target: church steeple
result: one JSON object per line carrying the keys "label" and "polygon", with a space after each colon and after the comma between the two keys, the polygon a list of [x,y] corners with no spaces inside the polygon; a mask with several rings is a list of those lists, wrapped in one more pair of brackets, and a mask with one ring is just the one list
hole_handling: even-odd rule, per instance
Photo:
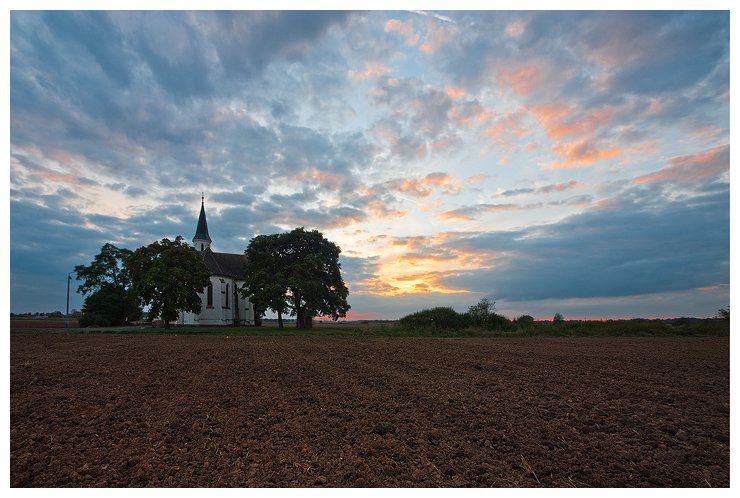
{"label": "church steeple", "polygon": [[198,251],[202,252],[209,248],[211,243],[211,238],[209,237],[204,204],[204,197],[202,197],[202,202],[196,233],[193,239],[193,245]]}

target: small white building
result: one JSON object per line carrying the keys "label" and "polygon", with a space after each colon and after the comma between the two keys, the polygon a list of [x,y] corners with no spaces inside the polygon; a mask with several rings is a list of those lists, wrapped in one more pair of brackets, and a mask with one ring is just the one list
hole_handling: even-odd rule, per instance
{"label": "small white building", "polygon": [[209,237],[203,198],[196,233],[193,240],[193,247],[198,251],[207,267],[211,272],[210,283],[200,295],[202,300],[202,308],[200,314],[186,313],[180,313],[176,323],[180,325],[202,326],[251,325],[255,324],[254,309],[250,301],[242,297],[239,291],[245,280],[244,275],[244,266],[247,257],[243,254],[216,253],[211,250],[211,238]]}

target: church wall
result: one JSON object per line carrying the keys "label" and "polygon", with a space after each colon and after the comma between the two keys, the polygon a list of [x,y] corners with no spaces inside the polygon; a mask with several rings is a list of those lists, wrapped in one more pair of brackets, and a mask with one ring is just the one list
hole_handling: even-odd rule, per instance
{"label": "church wall", "polygon": [[[207,298],[207,288],[200,295],[202,302],[201,313],[197,315],[190,313],[181,313],[176,322],[180,325],[211,326],[225,326],[234,324],[234,318],[238,312],[239,325],[254,325],[254,312],[249,300],[242,298],[238,290],[244,282],[221,276],[214,275],[210,277],[213,292],[213,305],[208,307]],[[227,304],[226,290],[228,285],[229,298]]]}

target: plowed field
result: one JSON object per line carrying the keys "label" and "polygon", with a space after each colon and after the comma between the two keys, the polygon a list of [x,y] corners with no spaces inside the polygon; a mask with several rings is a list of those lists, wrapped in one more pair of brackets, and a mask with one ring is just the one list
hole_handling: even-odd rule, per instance
{"label": "plowed field", "polygon": [[730,361],[729,338],[552,338],[496,339],[175,336],[169,335],[10,334],[10,484],[14,487],[276,487],[728,487],[730,483]]}

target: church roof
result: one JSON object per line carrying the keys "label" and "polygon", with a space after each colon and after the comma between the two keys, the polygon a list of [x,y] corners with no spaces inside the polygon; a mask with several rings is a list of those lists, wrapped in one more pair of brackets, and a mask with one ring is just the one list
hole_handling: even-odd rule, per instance
{"label": "church roof", "polygon": [[211,243],[211,238],[209,237],[207,224],[205,211],[204,206],[204,199],[202,199],[202,204],[198,222],[195,236],[194,236],[193,240],[206,240]]}
{"label": "church roof", "polygon": [[247,259],[246,255],[242,254],[215,253],[209,248],[201,253],[204,262],[213,275],[218,275],[225,276],[239,280],[243,280],[245,276],[243,265],[246,263]]}

